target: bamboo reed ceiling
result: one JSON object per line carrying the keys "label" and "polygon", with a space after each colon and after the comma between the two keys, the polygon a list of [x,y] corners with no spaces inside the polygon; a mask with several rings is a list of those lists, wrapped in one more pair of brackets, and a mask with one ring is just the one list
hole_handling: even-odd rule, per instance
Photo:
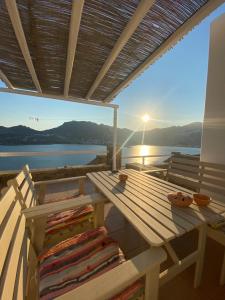
{"label": "bamboo reed ceiling", "polygon": [[[16,3],[30,55],[42,93],[54,95],[64,95],[64,90],[69,37],[73,0],[17,0]],[[143,18],[127,42],[118,54],[103,77],[92,92],[90,98],[99,101],[112,100],[114,91],[118,88],[118,92],[123,88],[123,84],[135,70],[141,66],[183,25],[190,20],[201,10],[211,2],[216,1],[218,5],[224,1],[190,0],[155,0],[149,10],[144,14]],[[68,96],[86,99],[91,88],[115,44],[140,4],[146,0],[85,0],[83,4],[74,60],[69,85]],[[0,70],[15,89],[21,89],[35,91],[37,90],[18,41],[6,1],[2,0],[0,4]]]}

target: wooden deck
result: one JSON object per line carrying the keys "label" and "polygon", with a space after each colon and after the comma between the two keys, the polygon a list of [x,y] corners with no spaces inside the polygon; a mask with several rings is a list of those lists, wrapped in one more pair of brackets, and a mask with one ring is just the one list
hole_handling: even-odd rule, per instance
{"label": "wooden deck", "polygon": [[[221,287],[219,284],[219,280],[224,248],[214,241],[208,238],[207,240],[205,260],[202,284],[200,288],[196,289],[193,288],[194,273],[194,266],[189,268],[172,280],[160,288],[159,296],[159,300],[225,300],[225,286]],[[110,235],[118,241],[127,258],[132,257],[141,252],[148,247],[148,245],[128,222],[124,218],[116,208],[110,203],[105,204],[105,223]],[[196,245],[196,233],[194,231],[172,242],[180,258],[184,257],[187,253],[191,252]],[[76,187],[70,184],[62,186],[52,187],[50,188],[48,196],[50,198],[54,198],[56,190],[68,195],[76,192]],[[162,264],[162,270],[166,269],[171,264],[171,260],[169,258],[163,266]],[[93,192],[93,187],[88,183],[86,186],[88,193]]]}

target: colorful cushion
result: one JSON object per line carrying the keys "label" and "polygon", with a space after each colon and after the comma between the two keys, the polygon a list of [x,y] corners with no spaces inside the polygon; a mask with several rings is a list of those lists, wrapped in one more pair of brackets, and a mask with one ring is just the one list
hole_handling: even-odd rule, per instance
{"label": "colorful cushion", "polygon": [[43,204],[46,204],[58,202],[71,199],[71,198],[75,198],[81,196],[82,194],[78,191],[79,192],[72,194],[61,197],[63,196],[61,194],[57,199],[55,196],[51,198],[47,198],[46,200],[46,196],[43,200]]}
{"label": "colorful cushion", "polygon": [[113,300],[144,300],[144,280],[138,280],[123,291],[119,294],[112,298],[110,299]]}
{"label": "colorful cushion", "polygon": [[73,289],[111,269],[125,261],[123,254],[119,248],[117,242],[107,236],[107,232],[104,226],[96,229],[77,235],[60,243],[43,253],[39,258],[40,264],[40,268],[39,272],[40,276],[40,298],[44,300],[47,299],[52,299]]}
{"label": "colorful cushion", "polygon": [[92,205],[86,205],[88,206],[81,207],[74,209],[50,215],[48,218],[46,226],[46,234],[54,234],[54,233],[67,227],[73,225],[86,221],[92,218],[94,210]]}

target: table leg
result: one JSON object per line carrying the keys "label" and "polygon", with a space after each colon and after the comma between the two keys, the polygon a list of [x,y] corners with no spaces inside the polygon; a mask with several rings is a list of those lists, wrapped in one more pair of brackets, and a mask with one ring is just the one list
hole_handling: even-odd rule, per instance
{"label": "table leg", "polygon": [[156,267],[146,274],[145,285],[145,300],[156,300],[158,299],[159,283],[159,277],[160,267],[158,264]]}
{"label": "table leg", "polygon": [[104,202],[100,202],[102,203],[95,204],[94,210],[95,212],[94,220],[94,224],[95,228],[99,227],[104,225]]}
{"label": "table leg", "polygon": [[225,283],[225,253],[224,251],[223,261],[221,270],[220,281],[220,285],[224,285]]}
{"label": "table leg", "polygon": [[179,263],[179,259],[175,251],[172,247],[170,243],[169,242],[165,244],[165,247],[169,254],[175,264]]}
{"label": "table leg", "polygon": [[198,236],[198,250],[197,248],[198,254],[198,258],[196,264],[195,274],[194,285],[195,288],[199,287],[199,286],[201,282],[202,275],[204,262],[205,247],[206,243],[207,231],[207,226],[208,225],[204,224],[198,228],[199,233]]}

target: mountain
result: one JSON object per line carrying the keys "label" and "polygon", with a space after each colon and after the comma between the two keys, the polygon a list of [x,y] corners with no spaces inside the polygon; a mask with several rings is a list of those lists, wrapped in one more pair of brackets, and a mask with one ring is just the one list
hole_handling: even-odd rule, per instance
{"label": "mountain", "polygon": [[[164,146],[172,146],[195,147],[201,147],[202,124],[203,123],[197,122],[182,126],[174,126],[166,128],[156,128],[145,132],[145,135],[144,142],[146,144]],[[139,132],[134,135],[134,140],[139,140],[140,142],[141,138],[140,135],[142,135],[142,132]],[[131,143],[135,142],[131,140]]]}
{"label": "mountain", "polygon": [[[104,145],[112,143],[113,129],[111,126],[82,121],[72,121],[70,122],[66,122],[59,126],[48,130],[38,131],[22,125],[11,127],[0,126],[0,144],[3,145],[48,144],[102,144]],[[199,147],[201,143],[202,124],[200,122],[196,122],[183,126],[175,126],[164,128],[156,128],[145,132],[144,143],[151,145],[170,146]],[[143,131],[134,133],[130,130],[125,128],[118,128],[118,144],[122,144],[130,136],[132,136],[127,143],[127,145],[136,145],[141,143]]]}

